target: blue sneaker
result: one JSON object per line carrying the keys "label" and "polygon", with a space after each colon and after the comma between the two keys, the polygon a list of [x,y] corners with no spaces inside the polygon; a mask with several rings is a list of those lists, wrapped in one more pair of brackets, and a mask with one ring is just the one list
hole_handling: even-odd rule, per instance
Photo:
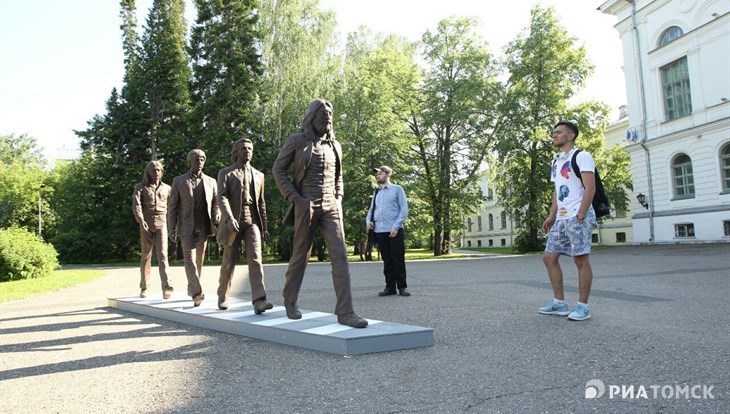
{"label": "blue sneaker", "polygon": [[580,304],[577,304],[572,312],[568,316],[568,320],[579,321],[586,320],[591,318],[591,316],[588,308]]}
{"label": "blue sneaker", "polygon": [[561,305],[557,305],[552,301],[548,306],[542,307],[538,309],[539,313],[549,315],[554,315],[565,316],[570,313],[568,304],[564,303]]}

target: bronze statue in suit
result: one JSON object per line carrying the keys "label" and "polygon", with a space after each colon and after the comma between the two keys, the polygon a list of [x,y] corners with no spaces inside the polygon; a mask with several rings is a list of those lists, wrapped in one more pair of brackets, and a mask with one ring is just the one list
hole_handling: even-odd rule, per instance
{"label": "bronze statue in suit", "polygon": [[202,172],[206,159],[205,153],[198,148],[188,152],[187,161],[190,169],[188,173],[175,177],[172,184],[170,196],[168,200],[168,226],[170,239],[173,243],[177,234],[181,239],[186,274],[188,282],[188,294],[193,300],[196,307],[202,303],[204,296],[200,280],[204,258],[209,237],[215,235],[216,231],[215,224],[220,220],[220,213],[217,203],[217,185],[215,180]]}
{"label": "bronze statue in suit", "polygon": [[[295,226],[293,253],[286,274],[286,280],[283,294],[287,316],[291,319],[300,319],[302,315],[297,304],[299,293],[310,254],[316,229],[320,229],[331,256],[332,276],[337,300],[335,311],[340,324],[358,328],[366,327],[368,322],[355,314],[353,309],[349,268],[347,259],[341,202],[343,195],[342,164],[342,147],[335,139],[332,126],[333,112],[332,103],[318,98],[311,103],[305,113],[301,131],[289,137],[282,147],[273,167],[273,173],[276,184],[281,193],[292,205],[284,220],[286,224]],[[289,177],[288,168],[293,164],[293,180]]]}
{"label": "bronze statue in suit", "polygon": [[156,249],[163,294],[163,299],[170,299],[174,289],[170,284],[167,272],[168,266],[167,251],[168,247],[167,240],[167,202],[170,192],[170,186],[160,181],[164,171],[162,164],[158,161],[149,161],[146,166],[141,182],[136,185],[133,192],[133,214],[140,227],[141,249],[140,271],[141,275],[140,288],[140,298],[146,298],[151,268],[151,260],[153,245]]}
{"label": "bronze statue in suit", "polygon": [[262,246],[268,239],[266,206],[264,195],[264,174],[249,165],[253,155],[253,142],[244,138],[234,142],[232,150],[232,157],[234,164],[219,171],[218,178],[218,204],[222,214],[217,237],[217,242],[225,246],[220,274],[218,292],[218,307],[224,310],[228,308],[227,300],[230,290],[235,264],[240,253],[241,241],[245,242],[253,304],[255,313],[259,314],[274,307],[266,299],[262,261]]}

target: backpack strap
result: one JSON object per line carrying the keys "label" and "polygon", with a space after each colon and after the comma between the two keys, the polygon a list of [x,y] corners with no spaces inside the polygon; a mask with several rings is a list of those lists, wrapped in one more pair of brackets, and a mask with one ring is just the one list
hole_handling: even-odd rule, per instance
{"label": "backpack strap", "polygon": [[574,153],[571,159],[571,164],[574,172],[581,182],[582,185],[583,183],[582,176],[578,166],[577,165],[577,155],[582,151],[581,149],[577,149]]}

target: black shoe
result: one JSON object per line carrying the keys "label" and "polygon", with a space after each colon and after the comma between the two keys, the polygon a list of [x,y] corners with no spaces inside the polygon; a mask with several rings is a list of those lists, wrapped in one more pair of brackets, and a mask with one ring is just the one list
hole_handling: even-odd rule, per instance
{"label": "black shoe", "polygon": [[408,288],[402,288],[404,289],[400,289],[399,293],[401,297],[402,296],[406,297],[411,296],[411,293],[406,289]]}
{"label": "black shoe", "polygon": [[285,303],[286,314],[289,319],[292,319],[297,320],[302,318],[302,314],[299,310],[297,305],[295,304],[287,304]]}
{"label": "black shoe", "polygon": [[359,318],[354,312],[343,315],[338,315],[337,319],[339,324],[341,324],[355,328],[364,328],[368,325],[368,321],[362,318]]}
{"label": "black shoe", "polygon": [[380,297],[394,295],[396,294],[396,290],[395,289],[385,288],[384,290],[378,293],[378,296],[382,296]]}
{"label": "black shoe", "polygon": [[223,310],[227,310],[229,306],[226,300],[222,300],[222,302],[219,298],[218,305],[219,309]]}

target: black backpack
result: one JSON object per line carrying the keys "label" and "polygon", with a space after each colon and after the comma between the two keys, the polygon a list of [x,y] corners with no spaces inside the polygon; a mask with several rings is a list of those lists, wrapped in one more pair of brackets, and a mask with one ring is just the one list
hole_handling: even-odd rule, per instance
{"label": "black backpack", "polygon": [[[597,168],[595,170],[595,193],[592,201],[592,205],[596,214],[596,218],[600,218],[609,214],[610,214],[610,203],[607,196],[599,174]],[[573,170],[576,175],[581,181],[583,183],[581,174],[578,168],[576,161],[577,156],[582,150],[578,149],[573,154],[571,162]]]}

